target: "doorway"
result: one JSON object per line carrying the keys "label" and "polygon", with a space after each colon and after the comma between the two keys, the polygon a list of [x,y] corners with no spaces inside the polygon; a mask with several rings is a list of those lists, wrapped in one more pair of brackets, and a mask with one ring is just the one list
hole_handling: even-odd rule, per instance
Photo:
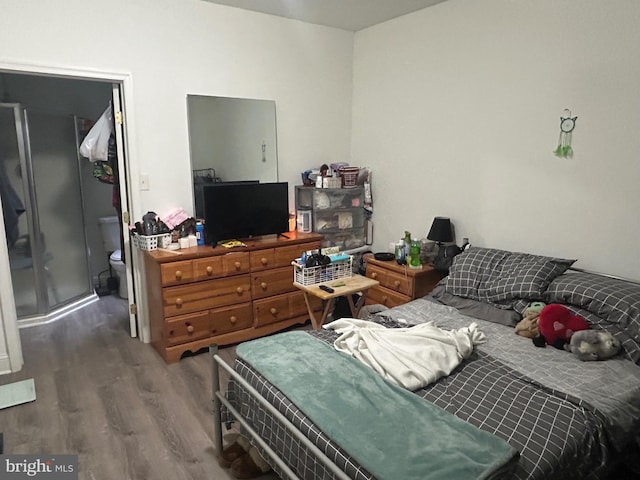
{"label": "doorway", "polygon": [[[85,126],[98,119],[110,102],[117,101],[117,112],[121,112],[120,96],[123,85],[122,76],[99,78],[78,77],[55,73],[3,70],[0,64],[0,95],[2,128],[0,140],[9,135],[7,125],[12,125],[15,144],[19,143],[17,132],[23,125],[27,127],[25,154],[36,153],[40,150],[50,154],[56,141],[64,139],[66,152],[63,157],[74,160],[63,167],[39,160],[38,155],[32,155],[34,173],[31,184],[26,180],[13,185],[23,201],[24,213],[19,215],[18,230],[19,242],[11,244],[7,231],[7,243],[18,326],[23,326],[51,320],[83,306],[83,302],[97,299],[96,289],[108,283],[109,277],[114,275],[102,238],[99,219],[118,215],[121,210],[113,206],[117,195],[121,207],[128,208],[128,200],[120,198],[122,192],[127,192],[125,168],[120,168],[119,185],[101,185],[93,175],[93,164],[77,154]],[[126,137],[121,123],[116,128],[118,163],[125,165]],[[29,169],[28,158],[17,168],[9,163],[9,171],[21,174]],[[129,266],[124,279],[132,293],[131,270]],[[132,336],[138,336],[133,314],[130,319]],[[46,134],[54,124],[59,133]],[[117,283],[109,282],[115,286],[112,294],[118,297]],[[22,253],[22,263],[14,260]],[[133,294],[128,294],[129,301],[134,302]],[[124,224],[121,219],[119,223],[122,232]],[[3,197],[3,217],[6,210]],[[126,241],[124,252],[130,247]]]}

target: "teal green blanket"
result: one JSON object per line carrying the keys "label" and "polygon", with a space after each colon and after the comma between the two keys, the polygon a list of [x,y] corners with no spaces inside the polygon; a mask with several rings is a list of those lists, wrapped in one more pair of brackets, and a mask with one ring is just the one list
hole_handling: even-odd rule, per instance
{"label": "teal green blanket", "polygon": [[293,331],[239,344],[237,354],[281,391],[330,438],[346,451],[361,465],[380,480],[469,479],[486,479],[518,458],[518,452],[500,438],[480,430],[412,393],[386,381],[367,366],[305,332]]}

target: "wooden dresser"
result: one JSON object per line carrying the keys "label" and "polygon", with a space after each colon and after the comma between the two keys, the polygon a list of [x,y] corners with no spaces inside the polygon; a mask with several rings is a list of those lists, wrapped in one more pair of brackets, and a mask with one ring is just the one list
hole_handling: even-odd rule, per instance
{"label": "wooden dresser", "polygon": [[[309,315],[302,292],[293,286],[293,269],[290,263],[305,250],[318,249],[322,235],[288,232],[287,237],[266,236],[246,241],[246,247],[227,249],[223,247],[200,246],[176,251],[160,250],[148,251],[144,254],[147,279],[147,290],[152,344],[167,362],[176,362],[187,351],[195,352],[213,343],[221,345],[236,343],[266,335],[308,320]],[[321,301],[316,299],[314,308],[321,311]]]}
{"label": "wooden dresser", "polygon": [[366,276],[378,281],[379,285],[371,288],[367,293],[366,304],[381,304],[390,308],[410,301],[428,294],[443,277],[431,266],[423,265],[421,269],[412,269],[407,266],[397,264],[396,260],[386,261],[376,260],[371,253],[364,256],[366,263]]}

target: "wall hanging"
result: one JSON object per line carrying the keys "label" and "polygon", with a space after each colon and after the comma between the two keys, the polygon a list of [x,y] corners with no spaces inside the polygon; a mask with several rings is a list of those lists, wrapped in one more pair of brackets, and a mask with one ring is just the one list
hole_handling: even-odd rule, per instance
{"label": "wall hanging", "polygon": [[575,123],[577,119],[577,116],[571,118],[571,112],[568,108],[563,111],[566,116],[560,116],[560,131],[558,145],[554,152],[555,155],[561,158],[573,158],[573,150],[571,146],[572,134],[575,127]]}

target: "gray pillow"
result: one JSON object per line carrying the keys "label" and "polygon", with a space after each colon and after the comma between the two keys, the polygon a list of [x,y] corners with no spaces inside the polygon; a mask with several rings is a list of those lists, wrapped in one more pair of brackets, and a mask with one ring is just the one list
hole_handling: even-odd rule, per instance
{"label": "gray pillow", "polygon": [[543,293],[552,280],[566,271],[576,261],[487,248],[472,247],[455,257],[445,284],[446,291],[452,294],[496,305],[500,308],[519,308],[528,301],[541,300]]}
{"label": "gray pillow", "polygon": [[441,303],[455,308],[464,315],[500,324],[511,327],[515,326],[522,317],[519,313],[511,309],[502,309],[490,304],[448,293],[443,285],[435,286],[430,295]]}

